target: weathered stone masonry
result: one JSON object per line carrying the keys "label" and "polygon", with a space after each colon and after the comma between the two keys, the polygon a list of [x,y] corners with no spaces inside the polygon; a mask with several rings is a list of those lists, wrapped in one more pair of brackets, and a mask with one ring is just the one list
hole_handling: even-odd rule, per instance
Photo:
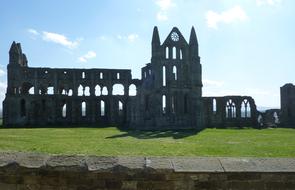
{"label": "weathered stone masonry", "polygon": [[136,157],[107,157],[85,156],[67,156],[19,153],[0,153],[0,189],[5,190],[117,190],[200,190],[250,190],[293,190],[295,187],[295,160],[284,158],[279,159],[271,158],[266,159],[256,158],[202,158]]}
{"label": "weathered stone masonry", "polygon": [[[141,129],[202,129],[206,127],[224,127],[229,125],[238,126],[257,126],[257,112],[254,100],[249,96],[202,97],[202,71],[197,37],[193,27],[191,31],[189,43],[175,26],[162,44],[156,26],[153,32],[151,62],[142,68],[142,79],[132,79],[131,70],[109,69],[90,69],[36,68],[29,67],[27,59],[21,48],[21,44],[13,42],[9,51],[8,78],[6,97],[3,103],[3,121],[5,126],[28,125],[67,124],[87,124],[102,125],[117,124],[127,127]],[[137,92],[134,97],[129,94],[130,88]]]}

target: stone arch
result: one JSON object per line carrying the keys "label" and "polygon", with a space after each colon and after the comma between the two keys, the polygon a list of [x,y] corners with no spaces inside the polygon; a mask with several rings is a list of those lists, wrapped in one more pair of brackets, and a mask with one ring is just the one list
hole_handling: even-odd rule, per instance
{"label": "stone arch", "polygon": [[178,72],[177,74],[177,68],[174,64],[173,69],[173,73],[174,79],[176,82],[178,75],[177,77]]}
{"label": "stone arch", "polygon": [[137,89],[136,85],[132,84],[129,86],[129,96],[136,96],[137,94]]}
{"label": "stone arch", "polygon": [[88,86],[87,85],[84,89],[84,95],[86,96],[90,96],[90,87]]}
{"label": "stone arch", "polygon": [[216,98],[213,98],[212,103],[212,110],[214,114],[217,112],[217,105]]}
{"label": "stone arch", "polygon": [[50,95],[54,95],[54,87],[52,86],[48,86],[47,89],[46,94]]}
{"label": "stone arch", "polygon": [[176,59],[177,57],[177,51],[175,45],[172,49],[172,59]]}
{"label": "stone arch", "polygon": [[62,107],[61,113],[62,112],[61,114],[63,118],[66,118],[67,116],[67,105],[65,102]]}
{"label": "stone arch", "polygon": [[104,100],[101,100],[100,103],[100,116],[105,116],[106,112],[106,105]]}
{"label": "stone arch", "polygon": [[168,59],[169,59],[169,47],[166,47],[165,50],[165,58]]}
{"label": "stone arch", "polygon": [[162,113],[165,114],[166,114],[167,110],[166,97],[166,95],[162,95]]}
{"label": "stone arch", "polygon": [[95,96],[101,96],[101,87],[97,84],[95,87]]}
{"label": "stone arch", "polygon": [[121,84],[114,84],[113,87],[112,91],[112,95],[124,95],[124,86]]}
{"label": "stone arch", "polygon": [[273,113],[274,122],[275,124],[279,124],[280,122],[279,117],[276,111]]}
{"label": "stone arch", "polygon": [[122,101],[120,99],[118,102],[118,112],[119,116],[123,116],[124,105]]}
{"label": "stone arch", "polygon": [[166,86],[166,68],[164,65],[162,69],[162,74],[163,86]]}
{"label": "stone arch", "polygon": [[80,84],[78,88],[78,96],[83,96],[84,94],[84,89],[82,85]]}
{"label": "stone arch", "polygon": [[181,48],[179,51],[179,57],[181,61],[183,58],[183,52]]}
{"label": "stone arch", "polygon": [[101,95],[108,95],[108,90],[106,86],[102,87]]}
{"label": "stone arch", "polygon": [[225,107],[226,114],[226,118],[230,119],[232,118],[236,118],[236,106],[234,102],[233,103],[232,99],[229,99],[226,104],[226,109]]}
{"label": "stone arch", "polygon": [[34,86],[32,84],[28,82],[24,82],[23,84],[22,82],[21,89],[21,94],[29,94],[30,89]]}
{"label": "stone arch", "polygon": [[68,96],[72,96],[73,95],[73,91],[74,90],[70,89],[68,91]]}
{"label": "stone arch", "polygon": [[85,101],[82,101],[81,106],[81,115],[82,117],[86,117],[87,115],[87,105]]}
{"label": "stone arch", "polygon": [[35,93],[35,87],[33,85],[29,90],[29,94],[32,95],[36,94]]}
{"label": "stone arch", "polygon": [[241,104],[241,117],[244,118],[251,118],[251,106],[249,101],[247,100],[249,99],[244,99]]}

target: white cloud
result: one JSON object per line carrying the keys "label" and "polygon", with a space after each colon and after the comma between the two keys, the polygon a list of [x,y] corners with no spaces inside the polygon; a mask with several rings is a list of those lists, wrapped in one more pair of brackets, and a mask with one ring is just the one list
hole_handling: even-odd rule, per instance
{"label": "white cloud", "polygon": [[0,68],[0,77],[4,76],[5,75],[5,71],[4,70]]}
{"label": "white cloud", "polygon": [[42,37],[44,41],[46,41],[56,43],[66,47],[70,49],[72,49],[76,48],[79,44],[79,42],[82,40],[71,41],[64,35],[56,33],[49,32],[43,31],[42,33]]}
{"label": "white cloud", "polygon": [[258,6],[267,5],[273,6],[278,5],[282,3],[282,0],[256,0],[256,3]]}
{"label": "white cloud", "polygon": [[176,6],[176,4],[171,0],[155,0],[156,5],[158,6],[160,10],[157,12],[156,17],[158,21],[167,21],[168,19],[168,12],[171,8]]}
{"label": "white cloud", "polygon": [[138,34],[131,34],[127,36],[127,38],[129,42],[134,42],[137,38],[138,40],[139,35],[138,37]]}
{"label": "white cloud", "polygon": [[218,24],[221,23],[231,24],[230,23],[245,21],[248,20],[248,17],[245,11],[239,6],[236,6],[226,11],[219,13],[209,10],[206,15],[207,23],[208,27],[216,29],[218,28]]}
{"label": "white cloud", "polygon": [[78,58],[78,61],[84,63],[88,62],[89,59],[92,59],[96,57],[96,53],[93,51],[88,51],[86,54]]}
{"label": "white cloud", "polygon": [[34,29],[31,28],[27,30],[30,34],[37,36],[39,35],[39,32],[38,32]]}
{"label": "white cloud", "polygon": [[156,0],[157,7],[158,6],[159,6],[161,10],[166,11],[170,9],[172,7],[176,5],[171,1],[173,0]]}
{"label": "white cloud", "polygon": [[[5,83],[0,81],[0,102],[2,102],[3,101],[5,97],[6,89],[7,85],[5,81]],[[0,110],[2,108],[2,104],[0,104]]]}
{"label": "white cloud", "polygon": [[157,20],[160,21],[167,21],[168,19],[168,18],[167,14],[166,14],[162,12],[158,12],[157,15]]}
{"label": "white cloud", "polygon": [[224,81],[217,81],[206,79],[204,79],[203,82],[205,86],[211,86],[220,87],[224,86]]}
{"label": "white cloud", "polygon": [[115,37],[120,40],[126,40],[131,43],[136,41],[139,37],[139,35],[135,33],[133,33],[126,36],[118,35]]}

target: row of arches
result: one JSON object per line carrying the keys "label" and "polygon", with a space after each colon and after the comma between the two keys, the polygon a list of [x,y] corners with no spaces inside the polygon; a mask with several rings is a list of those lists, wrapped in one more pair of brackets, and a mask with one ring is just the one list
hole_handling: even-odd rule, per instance
{"label": "row of arches", "polygon": [[[109,90],[107,86],[103,86],[97,85],[94,88],[94,94],[92,95],[98,96],[105,95],[109,95]],[[90,96],[91,94],[91,90],[89,86],[84,86],[80,84],[77,90],[77,96]],[[124,86],[121,84],[114,84],[112,87],[111,92],[112,90],[111,95],[125,95],[125,93]],[[37,93],[41,95],[42,94],[54,95],[54,88],[53,86],[49,86],[48,88],[44,90],[44,93],[40,88],[39,91]],[[67,89],[61,88],[58,90],[58,94],[70,96],[73,96],[73,90],[71,89]],[[135,85],[133,84],[132,84],[129,86],[128,93],[129,96],[136,96],[137,94],[137,89]],[[35,95],[35,88],[36,87],[32,86],[26,91],[20,91],[20,93],[25,94]]]}
{"label": "row of arches", "polygon": [[[102,117],[106,116],[106,111],[108,104],[107,106],[107,101],[103,100],[99,100],[97,103],[97,116]],[[61,106],[60,109],[60,116],[63,118],[67,118],[70,112],[68,105],[69,104],[65,101],[64,101]],[[27,103],[25,99],[21,99],[20,102],[20,116],[22,117],[26,117],[28,113],[27,107]],[[81,117],[85,117],[88,116],[87,110],[90,103],[86,102],[87,101],[82,101],[80,104],[80,115]],[[117,106],[117,111],[119,116],[123,116],[124,110],[124,105],[123,101],[119,100],[118,99],[116,104]],[[46,104],[45,100],[43,101],[42,102],[42,106],[44,110],[42,111],[45,111],[45,104]]]}
{"label": "row of arches", "polygon": [[[100,117],[104,117],[106,113],[106,105],[104,100],[100,100],[99,105],[98,103],[99,114]],[[80,106],[82,107],[80,107],[81,113],[80,112],[81,116],[82,117],[86,117],[87,115],[87,103],[84,101],[82,101]],[[61,115],[63,118],[67,118],[67,103],[62,104]],[[122,104],[121,105],[123,105],[121,101],[118,101]],[[122,109],[123,106],[121,106]],[[120,111],[120,108],[119,109]]]}
{"label": "row of arches", "polygon": [[174,47],[171,48],[167,47],[165,49],[165,58],[168,59],[178,59],[182,60],[183,58],[183,53],[182,49],[179,49],[174,46]]}

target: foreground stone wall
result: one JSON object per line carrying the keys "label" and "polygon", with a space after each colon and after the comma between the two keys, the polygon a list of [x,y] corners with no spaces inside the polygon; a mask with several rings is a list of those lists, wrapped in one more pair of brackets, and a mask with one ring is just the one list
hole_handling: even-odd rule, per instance
{"label": "foreground stone wall", "polygon": [[178,157],[174,158],[146,157],[106,157],[84,156],[53,156],[38,154],[12,153],[0,153],[0,190],[35,190],[39,189],[54,190],[110,190],[138,190],[153,190],[157,189],[162,190],[184,190],[201,189],[205,190],[222,189],[235,189],[239,190],[246,189],[295,189],[295,159],[276,159],[228,158],[182,158]]}

